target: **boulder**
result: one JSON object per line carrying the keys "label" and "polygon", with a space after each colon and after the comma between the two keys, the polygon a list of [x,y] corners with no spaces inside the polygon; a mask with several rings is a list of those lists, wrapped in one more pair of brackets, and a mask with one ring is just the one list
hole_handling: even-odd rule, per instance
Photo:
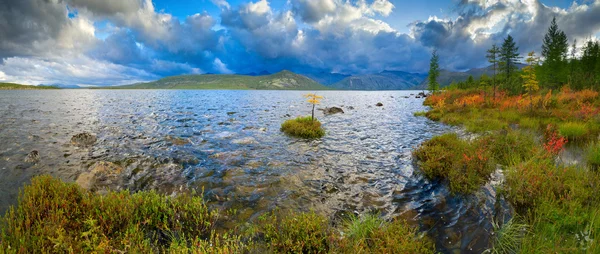
{"label": "boulder", "polygon": [[383,103],[379,102],[376,104],[376,106],[381,107],[383,106]]}
{"label": "boulder", "polygon": [[328,115],[331,114],[344,113],[343,109],[339,107],[335,107],[336,106],[332,107],[328,107],[323,110],[324,114]]}
{"label": "boulder", "polygon": [[84,133],[80,133],[73,136],[70,141],[73,145],[81,147],[85,147],[93,145],[97,140],[96,136],[87,132],[82,132]]}
{"label": "boulder", "polygon": [[24,161],[27,163],[36,163],[40,161],[40,159],[39,152],[36,150],[32,150],[27,156]]}

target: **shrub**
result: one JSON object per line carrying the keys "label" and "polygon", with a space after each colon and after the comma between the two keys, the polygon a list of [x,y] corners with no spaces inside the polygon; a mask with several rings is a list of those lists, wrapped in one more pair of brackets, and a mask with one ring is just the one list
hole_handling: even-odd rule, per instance
{"label": "shrub", "polygon": [[125,192],[110,192],[106,195],[95,195],[72,183],[64,183],[57,179],[47,176],[32,178],[32,183],[21,192],[17,207],[11,207],[3,219],[0,248],[4,250],[9,248],[23,252],[73,252],[77,253],[88,252],[163,252],[176,242],[189,242],[195,239],[210,239],[212,229],[218,213],[209,210],[201,198],[184,195],[173,198],[160,195],[154,192],[143,192],[132,194]]}
{"label": "shrub", "polygon": [[324,137],[325,131],[321,128],[321,123],[316,119],[313,121],[312,117],[309,116],[305,117],[299,117],[295,119],[287,120],[283,123],[280,130],[289,135],[298,137],[311,139]]}
{"label": "shrub", "polygon": [[485,140],[477,140],[469,142],[462,140],[454,133],[450,133],[435,137],[430,140],[425,142],[417,149],[412,154],[419,160],[418,165],[428,178],[433,179],[441,179],[448,180],[450,189],[454,193],[470,193],[478,188],[486,182],[495,168],[491,160],[491,155],[486,145],[481,144]]}
{"label": "shrub", "polygon": [[558,130],[561,135],[565,137],[570,141],[574,141],[579,140],[585,137],[588,133],[587,127],[584,123],[574,122],[567,122],[565,123],[559,124]]}
{"label": "shrub", "polygon": [[591,143],[588,147],[586,155],[587,163],[590,167],[591,169],[595,170],[599,170],[600,168],[600,143]]}

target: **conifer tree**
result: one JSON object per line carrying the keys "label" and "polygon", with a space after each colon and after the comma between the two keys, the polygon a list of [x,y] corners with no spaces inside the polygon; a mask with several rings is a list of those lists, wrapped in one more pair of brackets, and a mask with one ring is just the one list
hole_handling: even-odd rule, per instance
{"label": "conifer tree", "polygon": [[430,61],[430,66],[429,75],[428,80],[429,78],[428,90],[432,93],[438,92],[436,91],[439,90],[439,84],[437,80],[439,76],[439,57],[437,53],[437,50],[434,50]]}
{"label": "conifer tree", "polygon": [[530,110],[533,110],[533,93],[539,90],[539,86],[535,71],[535,69],[539,62],[539,58],[535,56],[535,52],[531,51],[528,55],[526,61],[528,65],[523,68],[523,72],[522,76],[523,80],[523,86],[525,90],[529,96],[530,100]]}
{"label": "conifer tree", "polygon": [[551,87],[556,88],[556,86],[562,82],[565,82],[564,71],[567,61],[568,47],[569,47],[566,34],[558,28],[555,17],[554,17],[544,39],[542,47],[542,55],[544,58],[544,62],[542,66],[545,74],[545,80]]}
{"label": "conifer tree", "polygon": [[520,59],[519,55],[518,50],[519,49],[514,41],[512,36],[508,35],[504,41],[500,50],[500,71],[504,74],[505,78],[506,85],[509,85],[512,76],[517,69],[516,63],[517,65]]}
{"label": "conifer tree", "polygon": [[497,47],[496,44],[493,44],[491,49],[488,50],[487,53],[488,62],[492,63],[493,73],[492,79],[493,78],[492,82],[493,86],[493,97],[495,100],[496,94],[496,72],[499,61],[500,48]]}

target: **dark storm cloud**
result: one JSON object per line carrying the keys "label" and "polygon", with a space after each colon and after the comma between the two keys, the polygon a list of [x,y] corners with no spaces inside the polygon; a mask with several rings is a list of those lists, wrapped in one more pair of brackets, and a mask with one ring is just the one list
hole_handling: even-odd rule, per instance
{"label": "dark storm cloud", "polygon": [[22,81],[32,83],[80,83],[93,85],[118,84],[186,73],[257,73],[263,71],[275,72],[284,69],[305,73],[336,72],[348,74],[369,73],[391,70],[427,72],[431,49],[438,48],[443,69],[462,70],[486,65],[485,52],[493,43],[500,44],[509,33],[515,38],[522,53],[533,50],[539,51],[542,39],[552,18],[556,17],[560,28],[572,39],[583,40],[600,32],[600,0],[563,9],[545,6],[538,1],[514,1],[462,0],[454,10],[457,18],[443,19],[435,17],[410,24],[410,34],[402,34],[380,19],[390,14],[395,7],[387,0],[350,1],[332,0],[290,0],[284,9],[273,10],[267,0],[258,0],[232,7],[225,0],[213,0],[221,9],[220,20],[203,12],[180,18],[155,10],[151,0],[0,0],[0,70],[0,80]]}

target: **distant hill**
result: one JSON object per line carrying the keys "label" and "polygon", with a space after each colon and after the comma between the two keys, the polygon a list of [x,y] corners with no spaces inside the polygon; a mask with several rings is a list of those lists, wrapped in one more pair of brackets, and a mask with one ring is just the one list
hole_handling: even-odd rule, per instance
{"label": "distant hill", "polygon": [[[490,66],[482,68],[474,68],[469,70],[465,72],[453,72],[445,70],[441,70],[438,80],[439,84],[440,82],[440,87],[444,87],[449,85],[453,82],[459,82],[466,81],[470,75],[476,79],[480,78],[484,74],[490,77],[494,75],[493,65]],[[419,84],[420,85],[416,88],[421,89],[426,89],[429,83],[428,76]],[[517,66],[520,70],[527,65],[522,64],[518,64]],[[495,72],[498,73],[498,70]]]}
{"label": "distant hill", "polygon": [[425,78],[427,74],[410,73],[399,71],[383,71],[383,72],[376,74],[359,75],[347,77],[340,81],[330,86],[337,89],[352,90],[407,90],[419,85]]}
{"label": "distant hill", "polygon": [[24,85],[12,83],[0,83],[0,90],[41,90],[54,89],[58,89],[57,87],[49,86],[40,86]]}
{"label": "distant hill", "polygon": [[139,83],[131,85],[112,87],[104,87],[111,89],[225,89],[242,90],[246,89],[251,90],[325,90],[330,88],[326,87],[307,77],[288,71],[280,71],[282,72],[268,75],[257,76],[224,74],[185,75],[167,77],[156,81],[145,83]]}
{"label": "distant hill", "polygon": [[48,87],[53,87],[63,89],[80,89],[81,87],[77,85],[73,85],[57,84],[45,85],[47,84],[41,84],[38,86],[43,87],[41,86]]}
{"label": "distant hill", "polygon": [[306,76],[326,86],[330,86],[346,78],[351,76],[352,75],[348,75],[336,73],[331,73],[322,72],[318,73],[304,74]]}

